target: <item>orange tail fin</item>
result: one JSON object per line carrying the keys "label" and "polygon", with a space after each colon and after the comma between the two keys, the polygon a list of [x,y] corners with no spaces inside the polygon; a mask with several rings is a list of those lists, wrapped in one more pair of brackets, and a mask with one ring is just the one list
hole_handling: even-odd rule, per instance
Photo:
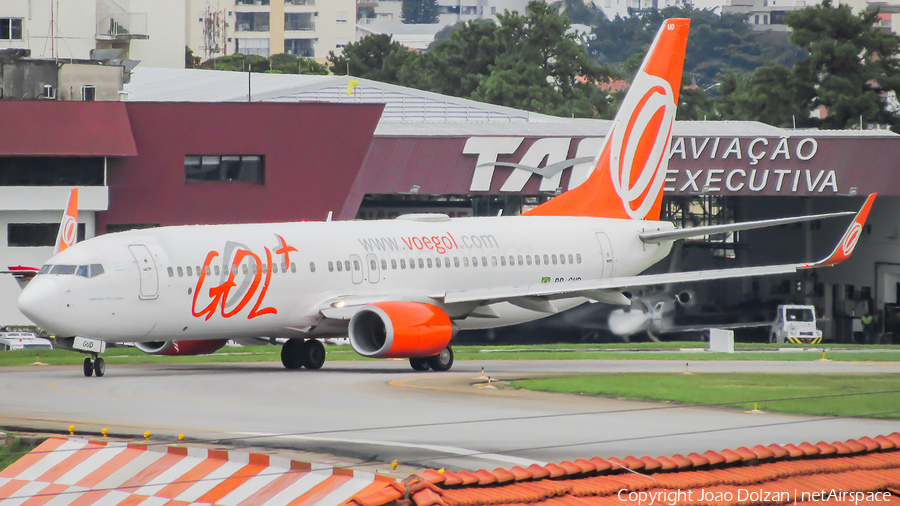
{"label": "orange tail fin", "polygon": [[78,188],[73,188],[71,192],[66,210],[62,218],[54,250],[54,255],[77,243],[78,229]]}
{"label": "orange tail fin", "polygon": [[585,183],[523,214],[530,215],[581,216],[659,220],[663,188],[667,169],[671,136],[679,94],[690,19],[669,19],[663,23],[614,120],[612,127],[597,158],[593,172]]}

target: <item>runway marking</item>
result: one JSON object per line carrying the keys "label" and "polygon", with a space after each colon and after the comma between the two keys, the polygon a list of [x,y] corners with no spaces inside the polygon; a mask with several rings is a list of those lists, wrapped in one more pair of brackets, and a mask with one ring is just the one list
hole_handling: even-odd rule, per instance
{"label": "runway marking", "polygon": [[463,448],[440,445],[421,444],[391,441],[384,441],[360,439],[331,438],[325,437],[297,435],[282,435],[271,433],[249,432],[237,432],[232,434],[247,436],[265,436],[283,439],[293,439],[315,441],[373,445],[419,449],[466,457],[471,457],[502,462],[525,467],[533,464],[546,465],[546,462],[536,460],[493,453],[486,453]]}

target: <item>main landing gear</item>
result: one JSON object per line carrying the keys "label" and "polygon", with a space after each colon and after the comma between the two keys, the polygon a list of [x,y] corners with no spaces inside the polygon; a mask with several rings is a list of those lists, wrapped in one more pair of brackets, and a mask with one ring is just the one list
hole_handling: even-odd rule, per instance
{"label": "main landing gear", "polygon": [[314,339],[300,339],[294,338],[289,340],[282,346],[281,355],[281,360],[285,368],[290,369],[298,369],[305,367],[312,370],[319,369],[324,365],[326,357],[325,348],[321,341]]}
{"label": "main landing gear", "polygon": [[89,377],[93,375],[100,377],[104,376],[105,372],[105,362],[103,358],[99,357],[97,353],[92,353],[90,357],[85,357],[83,364],[83,370],[84,376]]}
{"label": "main landing gear", "polygon": [[430,369],[440,372],[448,371],[452,366],[454,359],[453,349],[449,346],[436,355],[431,357],[413,357],[409,359],[411,367],[417,371],[426,371]]}

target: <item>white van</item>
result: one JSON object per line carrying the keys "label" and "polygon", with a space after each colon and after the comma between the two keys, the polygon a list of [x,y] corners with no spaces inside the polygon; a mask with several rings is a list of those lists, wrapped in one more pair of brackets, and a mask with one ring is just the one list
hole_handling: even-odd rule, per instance
{"label": "white van", "polygon": [[51,341],[47,339],[38,337],[33,332],[0,332],[0,351],[31,349],[53,349],[53,345]]}
{"label": "white van", "polygon": [[789,305],[778,305],[776,318],[771,327],[770,338],[770,343],[784,344],[786,342],[808,344],[819,344],[822,339],[822,331],[816,328],[815,306],[807,305]]}

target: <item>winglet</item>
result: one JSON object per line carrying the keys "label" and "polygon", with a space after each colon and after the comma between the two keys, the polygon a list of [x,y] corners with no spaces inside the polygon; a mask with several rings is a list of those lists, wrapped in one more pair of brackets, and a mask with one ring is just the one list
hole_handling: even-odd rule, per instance
{"label": "winglet", "polygon": [[833,266],[847,260],[851,255],[858,242],[869,213],[876,197],[877,193],[873,193],[869,195],[864,204],[855,217],[838,244],[830,255],[824,259],[811,264],[804,264],[802,268],[813,268],[827,266]]}
{"label": "winglet", "polygon": [[66,210],[61,220],[58,235],[53,254],[55,255],[73,245],[77,242],[78,222],[78,189],[74,187],[71,191]]}

